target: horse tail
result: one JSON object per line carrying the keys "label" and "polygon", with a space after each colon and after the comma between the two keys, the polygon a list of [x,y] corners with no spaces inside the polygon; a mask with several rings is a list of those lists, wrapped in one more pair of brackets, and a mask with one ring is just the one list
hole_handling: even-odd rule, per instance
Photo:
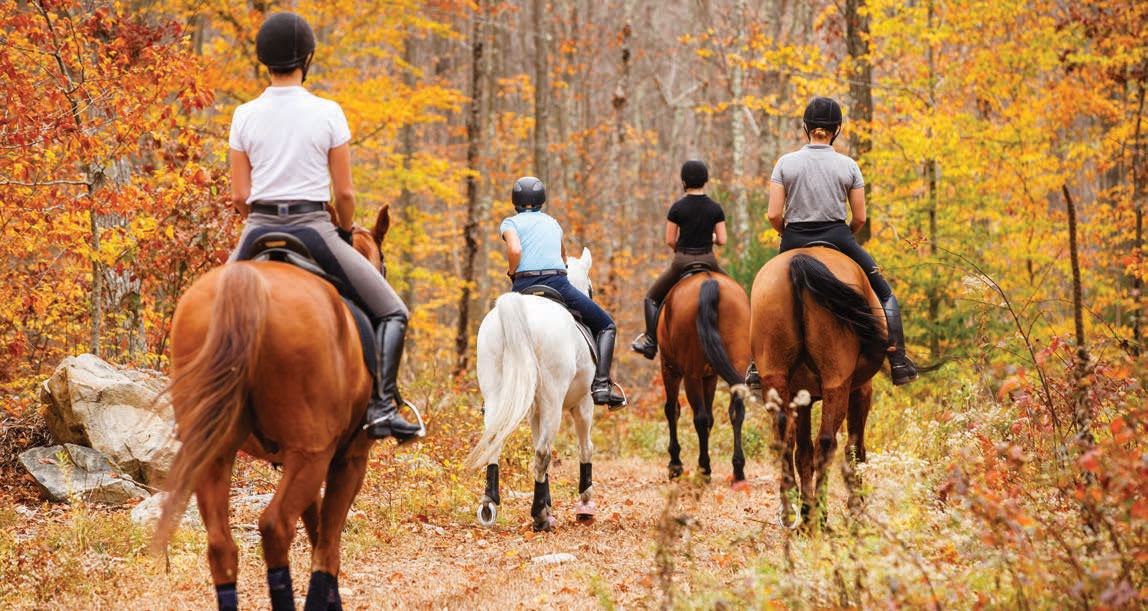
{"label": "horse tail", "polygon": [[797,254],[789,260],[789,276],[793,291],[794,313],[800,336],[804,337],[804,292],[808,291],[816,303],[831,313],[837,323],[857,336],[864,352],[883,356],[886,337],[881,328],[882,317],[874,313],[870,304],[861,293],[835,276],[824,263],[809,255]]}
{"label": "horse tail", "polygon": [[529,331],[527,315],[524,308],[525,297],[517,293],[507,293],[497,299],[496,307],[502,332],[503,348],[501,356],[501,377],[495,403],[485,402],[485,427],[482,436],[466,460],[466,466],[473,468],[483,468],[498,457],[505,442],[529,411],[534,402],[539,376],[539,364]]}
{"label": "horse tail", "polygon": [[185,414],[185,426],[180,427],[181,444],[165,482],[168,491],[152,543],[153,552],[161,551],[188,504],[190,495],[201,479],[204,469],[233,447],[231,442],[240,431],[268,314],[268,291],[263,279],[253,267],[242,263],[224,266],[220,273],[206,337],[192,361],[178,373],[166,389]]}
{"label": "horse tail", "polygon": [[731,387],[735,385],[744,383],[744,375],[737,372],[732,363],[725,349],[718,327],[718,306],[720,298],[720,284],[716,279],[710,278],[702,283],[698,296],[698,315],[696,321],[696,326],[703,352],[711,366]]}

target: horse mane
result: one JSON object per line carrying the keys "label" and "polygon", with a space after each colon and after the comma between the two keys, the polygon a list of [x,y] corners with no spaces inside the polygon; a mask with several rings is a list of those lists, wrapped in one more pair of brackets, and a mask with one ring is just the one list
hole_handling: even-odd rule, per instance
{"label": "horse mane", "polygon": [[873,312],[870,304],[861,293],[835,276],[826,265],[811,255],[797,254],[789,260],[789,277],[791,283],[795,317],[800,335],[804,337],[804,292],[808,291],[816,303],[831,313],[836,323],[845,330],[855,335],[861,343],[862,353],[882,359],[887,339],[881,328],[881,317]]}

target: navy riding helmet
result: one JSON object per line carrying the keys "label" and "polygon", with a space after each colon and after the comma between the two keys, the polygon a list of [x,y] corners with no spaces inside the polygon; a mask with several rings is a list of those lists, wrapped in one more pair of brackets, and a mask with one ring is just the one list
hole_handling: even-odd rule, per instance
{"label": "navy riding helmet", "polygon": [[804,127],[807,137],[811,129],[818,128],[823,128],[833,132],[830,143],[834,141],[839,133],[843,118],[841,107],[833,98],[819,96],[812,99],[808,104],[803,115]]}
{"label": "navy riding helmet", "polygon": [[532,176],[527,176],[518,179],[514,184],[512,191],[512,202],[516,211],[520,213],[529,210],[535,211],[540,210],[546,199],[545,187],[541,180]]}
{"label": "navy riding helmet", "polygon": [[279,12],[271,15],[265,19],[256,36],[256,48],[258,59],[274,73],[288,73],[298,68],[302,68],[304,80],[315,50],[315,38],[312,30],[306,20],[292,12]]}

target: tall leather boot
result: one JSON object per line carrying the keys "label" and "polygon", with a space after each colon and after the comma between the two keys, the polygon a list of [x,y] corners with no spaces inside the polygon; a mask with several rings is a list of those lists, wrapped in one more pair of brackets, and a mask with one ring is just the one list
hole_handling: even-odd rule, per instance
{"label": "tall leather boot", "polygon": [[918,379],[918,373],[914,363],[906,354],[901,317],[898,303],[895,296],[891,296],[882,305],[886,317],[889,343],[891,347],[888,357],[893,385],[903,385]]}
{"label": "tall leather boot", "polygon": [[381,439],[392,436],[401,444],[423,436],[425,432],[420,425],[408,423],[398,412],[398,406],[403,402],[397,387],[397,375],[404,347],[407,320],[403,317],[397,316],[384,319],[377,324],[375,336],[378,350],[377,366],[374,392],[367,409],[365,430],[370,438]]}
{"label": "tall leather boot", "polygon": [[637,338],[632,344],[632,350],[651,360],[656,356],[658,348],[656,334],[659,309],[659,304],[653,300],[646,298],[644,301],[645,332]]}
{"label": "tall leather boot", "polygon": [[603,330],[597,335],[596,340],[598,351],[598,360],[596,373],[591,386],[591,393],[594,403],[598,405],[607,405],[612,410],[620,408],[626,404],[625,397],[615,392],[610,377],[616,330],[613,326]]}

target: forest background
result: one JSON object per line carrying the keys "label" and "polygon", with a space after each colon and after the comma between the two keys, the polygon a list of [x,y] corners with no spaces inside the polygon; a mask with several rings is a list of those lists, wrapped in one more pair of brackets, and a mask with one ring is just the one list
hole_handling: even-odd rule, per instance
{"label": "forest background", "polygon": [[[472,358],[477,324],[508,285],[497,222],[511,214],[510,185],[519,175],[537,175],[548,185],[548,211],[564,225],[568,250],[592,249],[596,300],[616,318],[624,342],[641,331],[640,298],[669,255],[662,241],[665,212],[681,192],[677,171],[684,159],[701,158],[710,166],[710,193],[725,206],[731,238],[718,257],[745,287],[780,243],[764,215],[768,178],[776,158],[803,145],[800,112],[814,94],[840,99],[847,117],[837,149],[857,159],[866,178],[870,221],[860,235],[903,303],[910,353],[920,362],[948,362],[941,372],[893,395],[879,382],[881,408],[895,414],[876,433],[930,465],[932,491],[947,500],[951,491],[1005,561],[1034,543],[1046,512],[1075,516],[1091,546],[1047,550],[1047,563],[1063,563],[1067,575],[1013,575],[1015,592],[1061,578],[1085,600],[1127,601],[1145,595],[1148,556],[1144,403],[1144,210],[1148,178],[1143,117],[1148,74],[1148,4],[1116,1],[840,0],[599,0],[448,1],[0,0],[0,396],[9,422],[36,417],[36,387],[66,355],[90,351],[118,363],[165,369],[171,315],[180,294],[195,279],[227,258],[242,222],[228,205],[227,131],[234,106],[258,96],[268,81],[254,54],[254,34],[267,13],[288,9],[301,13],[314,26],[319,44],[306,86],[340,103],[349,119],[361,222],[388,204],[395,221],[384,248],[391,280],[414,313],[405,376],[409,385],[447,388],[453,398],[431,416],[443,422],[475,407]],[[621,348],[615,374],[637,399],[633,417],[656,422],[662,406],[657,368]]]}

